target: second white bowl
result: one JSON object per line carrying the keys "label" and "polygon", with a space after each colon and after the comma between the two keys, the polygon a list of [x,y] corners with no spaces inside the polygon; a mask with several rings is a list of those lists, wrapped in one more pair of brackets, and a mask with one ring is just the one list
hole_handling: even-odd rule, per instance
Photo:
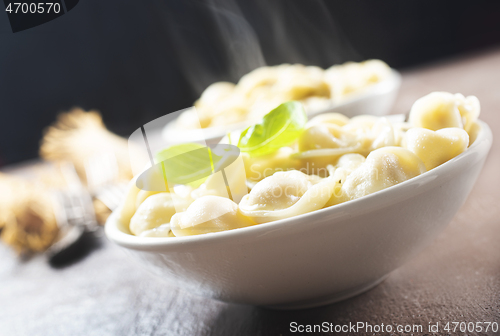
{"label": "second white bowl", "polygon": [[[308,111],[309,118],[323,113],[332,112],[338,112],[350,117],[366,114],[380,116],[388,114],[396,98],[401,82],[401,75],[396,70],[392,70],[391,75],[382,82],[369,86],[358,93],[353,94],[338,103],[334,103],[328,108],[316,111]],[[171,144],[176,143],[206,141],[208,143],[216,143],[229,132],[240,129],[244,129],[253,123],[252,121],[247,121],[236,124],[205,128],[201,130],[190,130],[180,129],[175,126],[175,119],[163,128],[162,137],[166,142]]]}

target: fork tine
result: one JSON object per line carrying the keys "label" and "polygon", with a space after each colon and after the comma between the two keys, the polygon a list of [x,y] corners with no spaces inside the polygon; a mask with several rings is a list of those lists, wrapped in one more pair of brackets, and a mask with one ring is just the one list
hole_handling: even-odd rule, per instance
{"label": "fork tine", "polygon": [[125,195],[126,189],[126,184],[122,184],[110,185],[106,188],[102,188],[98,194],[96,194],[96,198],[102,202],[111,210],[115,210],[119,205],[123,199]]}
{"label": "fork tine", "polygon": [[56,198],[62,206],[63,211],[59,211],[59,216],[62,221],[63,226],[65,221],[66,224],[75,225],[84,225],[91,229],[97,225],[91,196],[83,186],[72,163],[66,162],[61,165],[61,170],[68,186],[67,190],[56,193]]}
{"label": "fork tine", "polygon": [[103,186],[107,184],[116,183],[118,176],[118,166],[117,162],[116,157],[113,152],[106,152],[104,153],[100,153],[93,156],[86,160],[84,164],[86,173],[88,188],[93,192],[98,188]]}
{"label": "fork tine", "polygon": [[111,153],[101,153],[90,158],[85,163],[85,167],[87,178],[88,187],[94,197],[99,200],[111,210],[116,209],[124,196],[126,190],[118,181],[118,165],[115,154]]}

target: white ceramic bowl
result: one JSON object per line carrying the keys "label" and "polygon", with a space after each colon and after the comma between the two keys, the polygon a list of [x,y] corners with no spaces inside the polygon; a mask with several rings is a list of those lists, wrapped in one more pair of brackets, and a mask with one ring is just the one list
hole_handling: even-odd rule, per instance
{"label": "white ceramic bowl", "polygon": [[308,113],[309,117],[329,112],[338,112],[350,118],[357,115],[369,115],[382,116],[389,113],[397,96],[402,81],[400,73],[392,68],[391,75],[385,80],[374,85],[369,86],[361,92],[350,97],[345,98],[341,103],[335,104],[329,108],[321,111],[313,111]]}
{"label": "white ceramic bowl", "polygon": [[111,215],[106,225],[106,233],[109,239],[126,249],[133,256],[139,258],[143,266],[162,278],[192,293],[224,301],[267,306],[286,309],[313,307],[341,300],[365,291],[382,281],[386,276],[420,251],[442,231],[465,201],[480,172],[492,142],[492,135],[488,126],[481,121],[481,130],[476,140],[466,152],[432,170],[405,182],[362,198],[324,209],[287,219],[235,230],[189,237],[163,238],[136,237],[130,234],[127,227],[118,221],[116,215]]}
{"label": "white ceramic bowl", "polygon": [[[388,114],[394,102],[401,84],[401,75],[397,71],[393,69],[390,76],[382,82],[369,86],[360,92],[346,98],[339,103],[333,104],[328,108],[316,111],[309,111],[307,116],[311,117],[324,113],[331,112],[338,112],[350,117],[365,114],[380,116]],[[231,125],[227,125],[216,127],[211,127],[203,129],[201,133],[199,130],[188,130],[176,128],[174,120],[165,126],[162,132],[163,139],[168,143],[177,143],[203,141],[210,143],[216,143],[229,132],[240,129],[244,129],[255,122],[247,121]]]}

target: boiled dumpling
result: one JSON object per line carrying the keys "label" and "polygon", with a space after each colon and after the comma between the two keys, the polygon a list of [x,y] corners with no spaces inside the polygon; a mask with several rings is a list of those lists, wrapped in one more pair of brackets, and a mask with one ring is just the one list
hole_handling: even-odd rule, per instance
{"label": "boiled dumpling", "polygon": [[409,150],[399,147],[384,147],[371,152],[366,159],[367,160],[351,173],[347,177],[342,186],[343,195],[341,197],[343,201],[355,199],[381,190],[397,184],[419,175],[426,171],[425,166],[421,159]]}
{"label": "boiled dumpling", "polygon": [[136,202],[138,194],[141,190],[136,186],[136,182],[138,175],[129,182],[124,200],[121,206],[117,209],[118,217],[119,221],[124,225],[129,225],[130,221],[136,210]]}
{"label": "boiled dumpling", "polygon": [[351,154],[346,154],[340,157],[337,163],[333,168],[339,170],[337,169],[342,169],[346,170],[349,174],[356,169],[362,164],[366,161],[366,158],[362,155],[354,153],[349,153]]}
{"label": "boiled dumpling", "polygon": [[263,223],[290,217],[313,211],[322,208],[332,195],[335,185],[335,181],[330,178],[321,179],[317,176],[305,174],[299,171],[288,171],[286,172],[277,172],[256,184],[249,194],[242,199],[239,205],[241,212],[254,220],[258,223]]}
{"label": "boiled dumpling", "polygon": [[372,115],[359,115],[353,117],[349,120],[349,124],[345,125],[345,130],[355,133],[365,132],[369,132],[371,129],[380,118]]}
{"label": "boiled dumpling", "polygon": [[137,194],[135,206],[136,209],[150,196],[160,193],[160,191],[156,191],[140,190],[138,194]]}
{"label": "boiled dumpling", "polygon": [[139,234],[140,237],[175,237],[171,230],[171,226],[170,223],[166,223],[168,224],[163,224],[159,226],[159,227],[144,231]]}
{"label": "boiled dumpling", "polygon": [[423,162],[428,170],[432,169],[438,166],[465,151],[469,143],[469,135],[465,130],[458,128],[445,128],[437,131],[421,128],[412,128],[406,132],[405,147],[417,155]]}
{"label": "boiled dumpling", "polygon": [[[256,184],[252,191],[247,198],[245,202],[253,204],[253,208],[257,208],[267,210],[272,210],[288,208],[297,202],[302,195],[313,185],[320,181],[321,179],[315,176],[310,176],[298,171],[290,171],[288,172],[278,172],[271,176]],[[247,204],[248,208],[251,204]]]}
{"label": "boiled dumpling", "polygon": [[362,152],[365,156],[371,151],[386,146],[394,146],[399,144],[400,138],[398,131],[400,127],[396,127],[387,117],[377,117],[369,115],[360,115],[350,119],[349,123],[343,127],[344,131],[355,134],[362,147]]}
{"label": "boiled dumpling", "polygon": [[300,166],[300,161],[292,157],[294,150],[289,147],[282,147],[276,152],[261,156],[254,157],[243,154],[243,160],[244,160],[246,176],[249,181],[256,182],[260,181],[266,177],[273,175],[277,171],[283,171],[293,169],[298,169]]}
{"label": "boiled dumpling", "polygon": [[176,210],[181,211],[185,210],[193,200],[182,198],[175,194],[167,193],[160,193],[155,195],[150,196],[140,205],[130,221],[130,230],[133,234],[138,235],[145,231],[153,229],[165,224],[169,223],[172,217],[176,212]]}
{"label": "boiled dumpling", "polygon": [[330,148],[344,148],[354,146],[358,144],[356,137],[351,133],[344,131],[341,126],[333,124],[317,124],[319,125],[314,125],[304,130],[299,139],[299,150],[303,152],[311,150]]}
{"label": "boiled dumpling", "polygon": [[278,78],[278,67],[266,67],[268,66],[258,68],[243,76],[238,83],[237,87],[238,91],[245,95],[245,96],[250,97],[257,91],[262,88],[268,88],[275,84]]}
{"label": "boiled dumpling", "polygon": [[235,89],[235,84],[228,82],[215,82],[207,87],[202,94],[199,100],[194,104],[198,108],[208,106],[212,106],[220,102],[231,95]]}
{"label": "boiled dumpling", "polygon": [[352,118],[347,124],[340,126],[337,123],[313,124],[304,131],[299,139],[299,149],[301,152],[293,156],[302,160],[302,167],[307,166],[314,166],[319,170],[333,163],[341,156],[350,153],[356,153],[364,155],[368,155],[372,150],[386,146],[394,146],[399,145],[401,137],[400,131],[394,127],[392,123],[386,118],[381,118],[365,115]]}
{"label": "boiled dumpling", "polygon": [[413,105],[410,111],[409,122],[415,127],[425,128],[436,131],[443,128],[454,127],[463,128],[462,120],[455,95],[445,92],[433,92],[417,100]]}
{"label": "boiled dumpling", "polygon": [[307,112],[310,112],[323,111],[331,108],[332,104],[332,100],[328,97],[314,96],[310,96],[310,97],[302,99],[301,102]]}
{"label": "boiled dumpling", "polygon": [[242,156],[240,155],[228,166],[223,169],[223,171],[219,171],[209,176],[205,182],[198,188],[191,193],[191,196],[195,199],[208,195],[221,196],[221,197],[230,198],[235,202],[239,202],[243,196],[247,194],[248,190],[246,184],[246,172],[244,162]]}
{"label": "boiled dumpling", "polygon": [[[253,184],[261,180],[277,171],[285,171],[295,169],[299,169],[301,166],[301,161],[291,156],[297,151],[290,147],[282,147],[276,151],[277,152],[259,156],[252,156],[241,151],[240,155],[243,160],[247,182]],[[219,143],[222,144],[231,144],[236,146],[241,132],[235,131],[225,136]],[[209,195],[214,193],[205,193]],[[214,195],[225,196],[219,194]]]}
{"label": "boiled dumpling", "polygon": [[382,117],[375,123],[371,129],[370,135],[372,139],[372,142],[370,147],[370,151],[380,148],[388,146],[394,146],[398,145],[398,141],[396,133],[394,127],[390,121],[386,118]]}
{"label": "boiled dumpling", "polygon": [[325,71],[325,79],[329,85],[331,92],[331,97],[335,100],[339,101],[349,94],[363,88],[367,83],[360,63],[348,62],[342,65],[336,65],[331,67]]}
{"label": "boiled dumpling", "polygon": [[234,94],[226,98],[217,104],[210,107],[213,111],[211,116],[210,127],[218,126],[237,123],[241,122],[245,120],[248,113],[248,109],[246,105],[245,98],[236,94]]}
{"label": "boiled dumpling", "polygon": [[255,223],[249,218],[245,216],[240,212],[236,203],[227,198],[217,196],[207,195],[196,200],[183,212],[178,213],[173,216],[170,223],[172,231],[176,237],[204,234],[207,233],[224,231],[254,225]]}
{"label": "boiled dumpling", "polygon": [[343,196],[342,186],[349,175],[359,167],[366,161],[365,157],[359,154],[350,153],[352,154],[346,154],[340,157],[336,165],[328,167],[331,178],[335,181],[336,184],[334,188],[334,191],[328,202],[324,205],[327,207],[340,203],[346,200]]}
{"label": "boiled dumpling", "polygon": [[[202,128],[240,122],[245,119],[248,112],[246,98],[237,92],[235,84],[227,82],[216,82],[206,88],[200,98],[195,104],[196,110],[190,110],[191,112],[184,112],[178,120],[181,126],[188,126],[189,119],[199,119],[199,123]],[[190,114],[188,118],[183,117],[188,114]],[[192,129],[197,127],[188,127]],[[196,122],[192,125],[196,126]]]}
{"label": "boiled dumpling", "polygon": [[363,152],[364,144],[365,140],[360,138],[355,134],[344,130],[344,128],[333,123],[329,124],[319,124],[308,127],[301,135],[298,142],[300,152],[292,156],[300,161],[302,169],[306,169],[308,173],[321,175],[323,174],[315,172],[325,170],[327,166],[335,163],[339,157],[345,154]]}
{"label": "boiled dumpling", "polygon": [[363,66],[363,70],[365,73],[365,79],[369,84],[381,82],[391,75],[391,70],[389,66],[384,62],[380,60],[372,59],[373,60],[368,60],[361,63]]}
{"label": "boiled dumpling", "polygon": [[391,73],[390,67],[384,62],[377,60],[368,60],[360,63],[348,62],[342,65],[336,65],[331,67],[325,71],[325,79],[330,87],[332,98],[339,101],[343,99],[346,96],[355,92],[358,92],[370,85],[385,80]]}
{"label": "boiled dumpling", "polygon": [[278,74],[278,79],[273,89],[276,95],[282,96],[283,100],[302,100],[314,96],[330,98],[330,91],[328,86],[324,79],[323,71],[321,68],[312,66],[304,66],[299,64],[295,64],[281,69]]}
{"label": "boiled dumpling", "polygon": [[205,128],[209,126],[212,120],[214,113],[213,106],[196,107],[189,108],[185,111],[181,113],[175,122],[175,127],[179,127],[184,129],[197,130],[201,128]]}
{"label": "boiled dumpling", "polygon": [[324,124],[334,124],[339,126],[343,126],[349,123],[349,118],[344,115],[339,113],[332,112],[330,113],[324,113],[317,116],[308,121],[307,126],[306,124],[307,127]]}
{"label": "boiled dumpling", "polygon": [[481,129],[481,128],[480,124],[477,121],[472,123],[468,132],[469,136],[469,146],[474,143],[478,136]]}
{"label": "boiled dumpling", "polygon": [[477,97],[473,96],[464,97],[462,94],[458,93],[454,95],[456,100],[457,105],[460,113],[465,131],[471,134],[480,114],[480,103]]}

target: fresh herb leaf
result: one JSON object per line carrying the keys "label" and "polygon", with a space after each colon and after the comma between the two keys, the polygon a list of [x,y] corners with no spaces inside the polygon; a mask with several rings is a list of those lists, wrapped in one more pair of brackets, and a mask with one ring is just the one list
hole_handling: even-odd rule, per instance
{"label": "fresh herb leaf", "polygon": [[160,151],[155,156],[155,162],[163,165],[162,169],[169,185],[180,184],[185,184],[193,187],[197,187],[202,184],[205,180],[212,172],[213,163],[211,157],[210,148],[196,143],[183,143],[185,144],[174,145]]}
{"label": "fresh herb leaf", "polygon": [[186,143],[184,144],[174,145],[162,150],[155,155],[155,166],[150,169],[142,179],[140,185],[147,190],[165,190],[165,179],[169,186],[178,184],[188,185],[193,187],[197,187],[203,183],[208,176],[225,168],[235,161],[241,151],[236,146],[228,144],[219,144],[211,148],[195,143]]}
{"label": "fresh herb leaf", "polygon": [[295,141],[304,129],[307,122],[307,115],[301,103],[295,101],[291,101],[282,104],[264,116],[261,122],[249,127],[241,133],[238,145],[241,151],[246,152],[253,156],[258,156],[268,154],[275,151],[284,146],[289,145]]}
{"label": "fresh herb leaf", "polygon": [[206,147],[202,145],[197,143],[181,143],[183,144],[173,145],[168,147],[161,150],[156,153],[154,159],[155,159],[155,163],[158,163],[164,161],[168,159],[176,156],[182,154],[198,149]]}

